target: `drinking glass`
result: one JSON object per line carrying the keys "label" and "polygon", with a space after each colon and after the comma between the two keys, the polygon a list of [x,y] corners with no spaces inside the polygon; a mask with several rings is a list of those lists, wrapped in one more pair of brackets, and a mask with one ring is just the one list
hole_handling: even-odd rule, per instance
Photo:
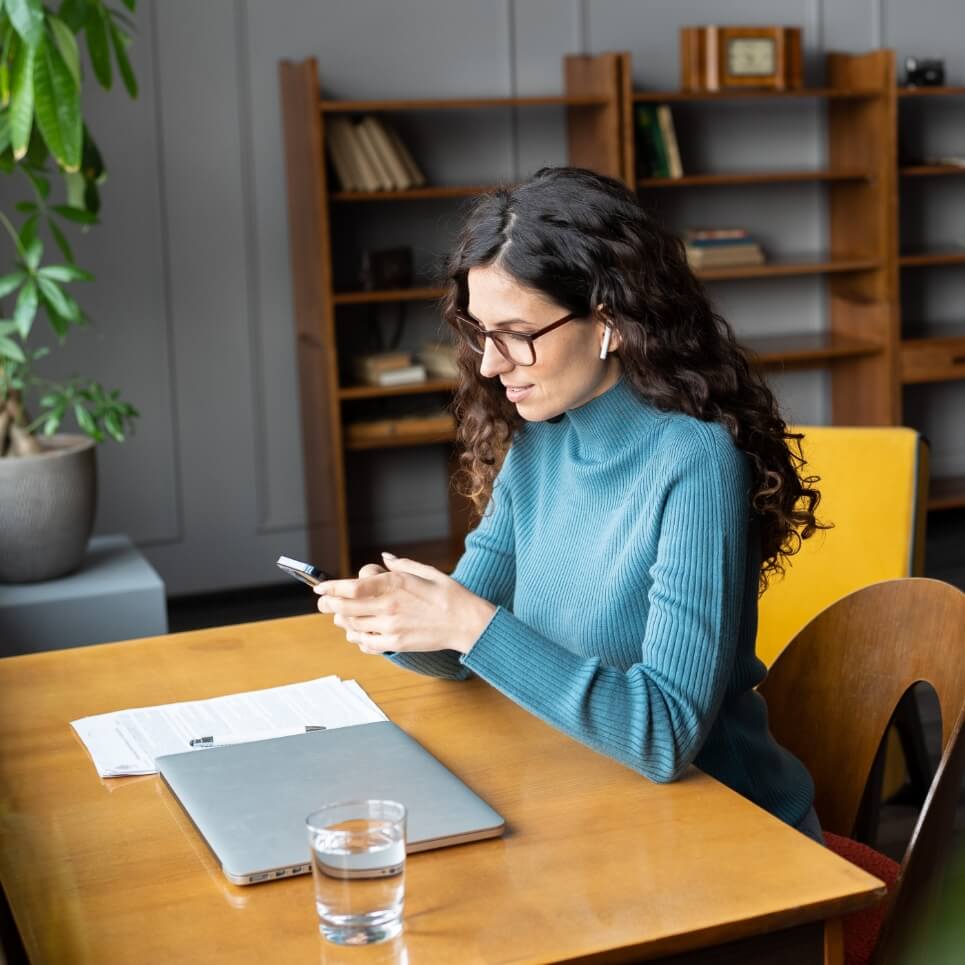
{"label": "drinking glass", "polygon": [[306,818],[320,932],[330,942],[345,945],[360,945],[392,939],[401,932],[404,894],[406,847],[406,809],[401,803],[382,800],[361,800],[327,804]]}

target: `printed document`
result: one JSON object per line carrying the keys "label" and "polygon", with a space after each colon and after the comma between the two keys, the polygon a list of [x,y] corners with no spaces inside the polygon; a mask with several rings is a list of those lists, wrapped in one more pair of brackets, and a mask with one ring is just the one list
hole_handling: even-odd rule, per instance
{"label": "printed document", "polygon": [[[161,755],[191,751],[191,740],[217,734],[227,741],[269,737],[308,727],[336,728],[389,719],[355,681],[344,681],[333,675],[304,682],[245,693],[151,707],[131,709],[82,718],[71,723],[85,745],[101,778],[156,773],[155,759]],[[196,753],[206,753],[205,747],[196,747]]]}

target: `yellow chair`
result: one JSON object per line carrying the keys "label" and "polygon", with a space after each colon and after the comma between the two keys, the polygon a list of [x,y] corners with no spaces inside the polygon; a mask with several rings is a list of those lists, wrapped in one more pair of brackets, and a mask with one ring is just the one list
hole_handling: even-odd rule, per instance
{"label": "yellow chair", "polygon": [[[885,580],[924,575],[924,535],[928,482],[928,444],[917,431],[902,427],[843,427],[793,426],[792,431],[803,433],[804,475],[818,475],[821,498],[815,514],[820,522],[834,524],[832,529],[817,531],[785,564],[785,575],[774,577],[760,600],[756,651],[768,666],[807,623],[829,605],[862,587]],[[898,719],[901,745],[892,729],[887,754],[877,772],[880,791],[871,788],[876,797],[866,823],[876,825],[876,808],[881,796],[890,797],[905,782],[906,770],[901,748],[918,790],[927,789],[930,777],[915,706],[909,702]]]}

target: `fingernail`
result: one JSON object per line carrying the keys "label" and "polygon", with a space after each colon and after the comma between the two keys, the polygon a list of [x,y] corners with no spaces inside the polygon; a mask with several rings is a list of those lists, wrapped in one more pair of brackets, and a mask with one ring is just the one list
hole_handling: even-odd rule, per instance
{"label": "fingernail", "polygon": [[383,558],[393,560],[398,559],[395,555],[391,553],[383,551],[382,554]]}

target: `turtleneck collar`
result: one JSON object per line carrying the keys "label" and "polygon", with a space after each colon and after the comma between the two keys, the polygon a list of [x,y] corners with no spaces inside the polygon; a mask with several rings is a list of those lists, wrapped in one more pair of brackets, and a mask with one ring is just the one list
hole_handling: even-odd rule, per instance
{"label": "turtleneck collar", "polygon": [[660,412],[637,393],[624,371],[617,382],[607,390],[580,406],[566,411],[561,423],[572,429],[574,455],[583,460],[592,461],[602,461],[638,436],[642,420],[644,424],[660,417]]}

